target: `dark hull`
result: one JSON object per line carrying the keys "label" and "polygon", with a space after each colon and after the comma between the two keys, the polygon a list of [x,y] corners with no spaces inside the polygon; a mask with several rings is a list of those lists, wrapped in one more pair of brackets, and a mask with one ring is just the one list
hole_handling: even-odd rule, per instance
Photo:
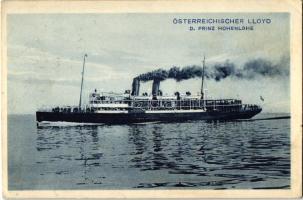
{"label": "dark hull", "polygon": [[157,121],[170,122],[178,122],[192,120],[228,120],[245,119],[249,119],[261,112],[261,108],[256,110],[243,111],[233,112],[215,112],[193,113],[105,113],[73,113],[51,112],[36,112],[36,116],[37,122],[48,121],[56,122],[61,121],[67,122],[90,123],[122,124],[132,123],[151,122]]}

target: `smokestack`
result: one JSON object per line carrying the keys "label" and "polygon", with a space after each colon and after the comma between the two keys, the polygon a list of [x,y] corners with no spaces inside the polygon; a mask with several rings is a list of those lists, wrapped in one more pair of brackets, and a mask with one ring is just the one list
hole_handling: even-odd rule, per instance
{"label": "smokestack", "polygon": [[139,95],[140,85],[140,80],[136,78],[133,79],[132,87],[132,91],[131,95],[134,96],[138,96]]}
{"label": "smokestack", "polygon": [[159,95],[160,80],[159,79],[155,79],[153,80],[152,91],[152,95],[155,96]]}

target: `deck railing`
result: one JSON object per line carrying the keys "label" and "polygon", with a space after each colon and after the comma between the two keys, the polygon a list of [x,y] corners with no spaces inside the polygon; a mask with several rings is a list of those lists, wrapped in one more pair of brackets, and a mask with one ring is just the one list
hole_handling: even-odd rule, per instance
{"label": "deck railing", "polygon": [[[96,104],[92,104],[86,105],[80,108],[77,106],[58,106],[50,108],[43,108],[38,111],[58,112],[62,112],[66,113],[73,112],[94,112],[99,109],[100,110],[126,110],[131,109],[154,110],[193,110],[202,109],[208,111],[234,112],[248,110],[255,110],[261,108],[256,105],[244,104],[239,100],[232,99],[220,100],[211,100],[189,99],[183,99],[179,100],[171,99],[165,99],[153,100],[147,99],[145,100],[130,100],[108,101],[101,101]],[[98,108],[97,104],[98,106],[104,104],[113,104],[117,106],[108,108],[104,107]],[[118,107],[119,105],[126,104],[129,106],[126,109],[125,106]]]}

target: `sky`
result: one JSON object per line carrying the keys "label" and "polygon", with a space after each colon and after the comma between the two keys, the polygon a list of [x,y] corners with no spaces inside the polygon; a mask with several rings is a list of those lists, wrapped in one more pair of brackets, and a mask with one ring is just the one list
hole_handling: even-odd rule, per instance
{"label": "sky", "polygon": [[[201,65],[204,54],[206,58],[206,67],[211,68],[217,63],[222,63],[228,61],[234,63],[237,68],[241,68],[246,62],[256,59],[263,59],[275,64],[290,57],[289,38],[289,15],[285,13],[251,13],[247,14],[227,13],[221,13],[147,14],[134,13],[130,14],[9,14],[7,24],[8,36],[7,40],[8,48],[8,114],[34,114],[36,110],[43,106],[64,105],[77,105],[79,101],[83,55],[87,54],[85,69],[83,98],[84,102],[88,102],[88,94],[96,88],[98,91],[123,93],[127,89],[131,89],[132,79],[141,73],[145,73],[159,68],[168,69],[174,66]],[[218,82],[208,79],[204,82],[208,98],[237,98],[242,99],[243,103],[258,104],[263,107],[264,112],[290,112],[290,76],[259,76],[252,79],[238,79],[234,77],[228,77]],[[254,24],[254,30],[246,31],[189,31],[189,24],[173,24],[173,18],[183,19],[208,18],[243,18],[247,26],[247,19],[271,19],[271,24]],[[201,80],[196,78],[179,82],[170,79],[162,82],[160,87],[164,94],[172,94],[176,91],[183,93],[189,91],[193,94],[197,94],[200,90]],[[141,83],[140,92],[151,92],[151,82]],[[289,70],[289,58],[286,63],[282,61],[284,69]],[[260,101],[260,96],[264,97],[264,102]],[[200,24],[193,27],[207,26]]]}

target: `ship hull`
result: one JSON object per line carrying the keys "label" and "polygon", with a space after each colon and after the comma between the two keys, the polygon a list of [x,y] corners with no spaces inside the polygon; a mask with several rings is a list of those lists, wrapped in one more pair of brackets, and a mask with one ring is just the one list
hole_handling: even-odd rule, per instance
{"label": "ship hull", "polygon": [[157,121],[166,122],[178,122],[192,120],[230,120],[245,119],[249,119],[261,112],[261,109],[257,109],[255,110],[244,111],[230,112],[194,112],[180,113],[176,112],[164,113],[147,113],[143,112],[133,113],[74,113],[52,112],[44,112],[40,111],[36,112],[36,118],[37,122],[41,122],[45,121],[56,122],[62,121],[66,122],[89,123],[95,123],[118,124],[138,123],[147,122],[153,122]]}

